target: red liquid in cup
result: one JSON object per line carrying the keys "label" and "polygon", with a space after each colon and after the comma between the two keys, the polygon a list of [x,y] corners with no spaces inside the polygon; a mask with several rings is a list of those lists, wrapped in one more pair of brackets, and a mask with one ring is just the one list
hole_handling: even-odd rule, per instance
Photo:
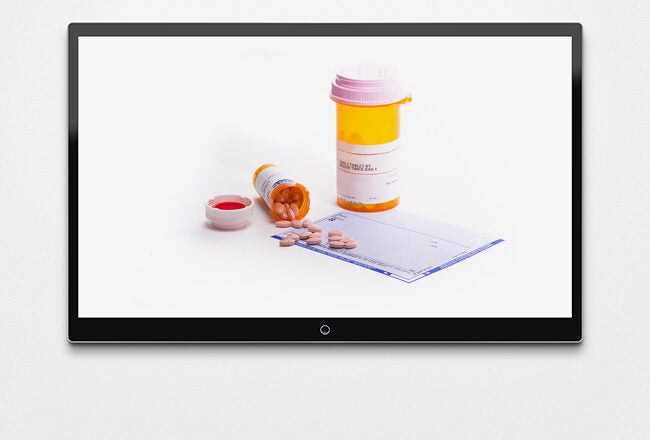
{"label": "red liquid in cup", "polygon": [[231,201],[225,201],[227,202],[222,202],[212,205],[213,208],[224,210],[231,210],[242,209],[246,207],[243,203]]}

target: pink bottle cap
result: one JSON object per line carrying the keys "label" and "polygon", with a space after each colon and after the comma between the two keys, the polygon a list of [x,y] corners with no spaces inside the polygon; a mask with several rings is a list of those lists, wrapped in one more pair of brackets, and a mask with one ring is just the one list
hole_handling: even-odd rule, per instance
{"label": "pink bottle cap", "polygon": [[337,73],[336,78],[332,83],[330,96],[334,101],[342,103],[363,106],[373,106],[384,105],[399,102],[407,96],[404,89],[398,78],[396,69],[386,65],[370,63],[362,64],[344,67]]}

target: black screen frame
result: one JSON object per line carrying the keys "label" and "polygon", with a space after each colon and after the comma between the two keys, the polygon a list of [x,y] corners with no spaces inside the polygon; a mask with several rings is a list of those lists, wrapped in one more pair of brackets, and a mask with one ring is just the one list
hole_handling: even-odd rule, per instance
{"label": "black screen frame", "polygon": [[[68,27],[68,123],[69,127],[68,158],[68,341],[73,342],[144,342],[329,343],[505,342],[580,342],[582,338],[582,25],[577,23],[271,23],[71,23]],[[572,317],[567,318],[280,318],[79,318],[78,312],[78,39],[82,36],[315,36],[568,36],[572,39]],[[321,331],[324,325],[329,326],[329,332]]]}

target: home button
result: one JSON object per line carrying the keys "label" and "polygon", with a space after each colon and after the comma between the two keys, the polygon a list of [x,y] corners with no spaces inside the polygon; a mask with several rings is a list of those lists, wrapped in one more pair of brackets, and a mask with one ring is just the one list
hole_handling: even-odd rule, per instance
{"label": "home button", "polygon": [[320,327],[320,333],[325,336],[329,334],[331,331],[330,327],[326,324],[325,324]]}

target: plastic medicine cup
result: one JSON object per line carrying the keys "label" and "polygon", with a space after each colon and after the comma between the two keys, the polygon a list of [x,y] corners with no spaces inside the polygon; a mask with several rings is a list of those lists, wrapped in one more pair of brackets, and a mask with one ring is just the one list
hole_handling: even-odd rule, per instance
{"label": "plastic medicine cup", "polygon": [[284,220],[303,219],[309,211],[310,207],[310,203],[309,192],[305,186],[291,179],[280,169],[274,164],[264,164],[257,168],[253,176],[253,185],[259,195],[269,208],[269,213],[274,220]]}
{"label": "plastic medicine cup", "polygon": [[337,184],[337,203],[344,209],[361,212],[373,212],[384,211],[396,207],[399,202],[399,167],[400,105],[411,101],[411,96],[405,92],[394,68],[386,65],[367,63],[341,68],[331,86],[330,98],[336,102]]}

